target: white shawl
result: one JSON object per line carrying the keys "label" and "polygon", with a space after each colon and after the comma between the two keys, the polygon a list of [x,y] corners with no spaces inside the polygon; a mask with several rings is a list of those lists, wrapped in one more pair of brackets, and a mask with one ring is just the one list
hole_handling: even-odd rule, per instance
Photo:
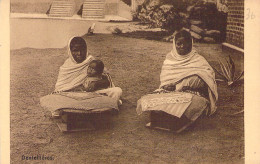
{"label": "white shawl", "polygon": [[208,86],[209,96],[211,107],[210,115],[214,113],[216,110],[216,106],[215,104],[218,98],[217,87],[215,79],[215,72],[205,59],[205,58],[201,56],[194,50],[192,50],[189,54],[185,55],[179,55],[177,52],[175,45],[175,40],[174,38],[173,49],[171,52],[167,54],[166,59],[163,64],[160,79],[161,85],[160,83],[160,88],[165,85],[170,84],[176,84],[185,78],[194,75],[198,75]]}

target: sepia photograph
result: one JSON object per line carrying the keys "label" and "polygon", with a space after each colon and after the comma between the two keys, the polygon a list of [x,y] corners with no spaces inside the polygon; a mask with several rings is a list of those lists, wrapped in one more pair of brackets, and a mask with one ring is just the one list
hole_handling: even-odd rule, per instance
{"label": "sepia photograph", "polygon": [[0,159],[9,158],[9,163],[56,163],[60,164],[111,163],[120,163],[189,164],[196,163],[215,164],[219,163],[230,164],[246,164],[245,107],[245,78],[248,72],[244,73],[245,67],[245,45],[245,22],[258,18],[253,8],[245,7],[245,0],[9,0],[10,64],[9,120],[10,155],[6,157],[1,155]]}

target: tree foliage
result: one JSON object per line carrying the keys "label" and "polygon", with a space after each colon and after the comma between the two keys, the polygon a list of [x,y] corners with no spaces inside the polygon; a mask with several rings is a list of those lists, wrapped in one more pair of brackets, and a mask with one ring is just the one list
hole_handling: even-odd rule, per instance
{"label": "tree foliage", "polygon": [[[207,3],[201,0],[145,0],[143,4],[138,7],[137,11],[136,16],[141,22],[149,24],[152,27],[159,27],[168,31],[172,32],[179,29],[183,27],[190,29],[192,24],[197,26],[206,31],[209,30],[214,30],[225,31],[226,16],[220,13],[214,3]],[[197,25],[196,22],[201,22]]]}
{"label": "tree foliage", "polygon": [[142,21],[141,22],[150,24],[152,28],[153,27],[159,27],[163,29],[165,29],[169,31],[174,31],[177,29],[181,28],[185,23],[185,15],[181,15],[180,13],[185,10],[186,3],[183,2],[179,0],[175,1],[167,0],[145,0],[143,4],[142,5],[138,7],[137,14],[137,18]]}

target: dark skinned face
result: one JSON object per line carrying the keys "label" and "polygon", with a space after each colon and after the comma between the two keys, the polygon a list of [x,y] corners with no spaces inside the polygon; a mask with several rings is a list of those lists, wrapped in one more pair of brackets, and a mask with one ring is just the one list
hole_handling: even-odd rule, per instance
{"label": "dark skinned face", "polygon": [[80,44],[74,44],[72,45],[71,46],[71,53],[74,59],[77,63],[82,63],[86,58],[86,48]]}
{"label": "dark skinned face", "polygon": [[87,75],[90,77],[94,77],[100,74],[97,72],[97,68],[95,67],[97,67],[96,63],[91,63],[88,68],[87,71]]}
{"label": "dark skinned face", "polygon": [[186,55],[191,52],[192,46],[192,41],[190,40],[185,39],[184,37],[181,37],[179,38],[175,41],[176,49],[179,55]]}

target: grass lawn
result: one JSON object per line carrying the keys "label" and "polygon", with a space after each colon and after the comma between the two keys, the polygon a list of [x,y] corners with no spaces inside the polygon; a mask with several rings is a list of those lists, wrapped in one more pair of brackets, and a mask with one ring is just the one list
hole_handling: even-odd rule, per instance
{"label": "grass lawn", "polygon": [[[148,120],[148,113],[138,116],[135,110],[137,100],[143,95],[156,89],[159,85],[159,76],[162,63],[166,55],[171,49],[172,44],[170,43],[112,35],[97,34],[87,37],[88,46],[90,54],[104,61],[105,65],[109,70],[116,85],[123,89],[123,105],[118,115],[113,118],[113,125],[108,129],[85,132],[62,134],[54,122],[50,117],[50,113],[42,109],[39,104],[39,98],[53,92],[59,68],[67,57],[66,48],[58,49],[36,49],[26,48],[11,51],[11,146],[11,163],[22,163],[22,155],[30,156],[35,155],[54,156],[54,163],[182,163],[244,163],[244,119],[243,114],[233,116],[229,115],[244,109],[244,84],[239,85],[233,88],[229,88],[223,83],[218,84],[219,99],[217,113],[211,117],[198,120],[190,130],[178,135],[168,132],[147,129],[144,125]],[[194,46],[213,66],[217,66],[217,58],[225,56],[221,51],[221,46],[217,44],[198,44]],[[243,57],[235,54],[230,54],[234,59],[239,73],[243,68]],[[44,161],[29,161],[41,163]]]}

